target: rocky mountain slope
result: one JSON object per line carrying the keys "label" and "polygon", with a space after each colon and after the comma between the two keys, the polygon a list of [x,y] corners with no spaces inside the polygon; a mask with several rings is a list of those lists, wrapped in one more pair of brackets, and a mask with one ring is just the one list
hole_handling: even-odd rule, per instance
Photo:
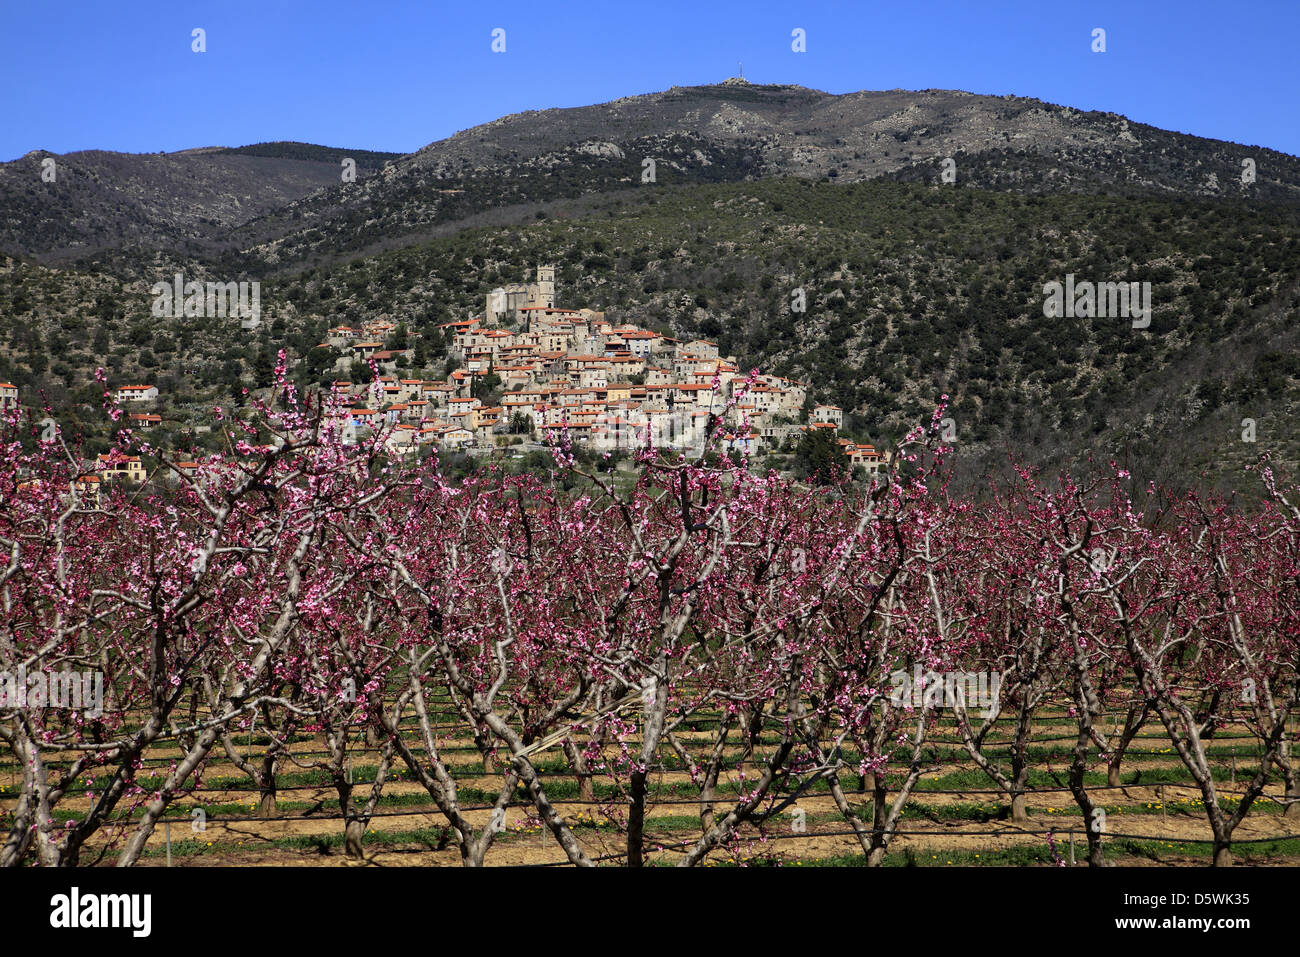
{"label": "rocky mountain slope", "polygon": [[[1084,112],[1028,98],[975,95],[958,91],[867,91],[834,95],[797,86],[760,86],[731,81],[711,86],[683,87],[591,106],[516,113],[456,134],[403,157],[355,151],[360,174],[354,184],[340,181],[338,159],[347,152],[295,144],[143,155],[90,152],[54,157],[62,172],[56,189],[40,180],[41,152],[0,166],[0,250],[52,258],[83,258],[116,246],[160,247],[195,255],[246,250],[245,263],[282,263],[378,248],[443,233],[460,222],[522,221],[540,210],[565,215],[582,196],[641,187],[646,160],[655,160],[654,185],[672,186],[790,176],[850,182],[882,177],[938,183],[943,161],[951,158],[958,182],[985,188],[1026,192],[1082,192],[1225,197],[1265,203],[1300,203],[1300,160],[1276,151],[1163,131],[1110,113]],[[1243,160],[1254,162],[1254,183],[1241,182]]]}
{"label": "rocky mountain slope", "polygon": [[301,144],[261,144],[238,149],[202,148],[167,154],[127,154],[104,151],[83,151],[60,155],[37,150],[0,167],[0,250],[54,261],[87,260],[125,248],[166,249],[177,255],[202,255],[215,247],[231,229],[340,181],[340,155],[355,155],[360,180],[392,155],[328,149]]}
{"label": "rocky mountain slope", "polygon": [[[624,98],[600,105],[513,114],[437,142],[399,160],[367,182],[322,190],[237,231],[232,239],[258,258],[278,263],[392,246],[400,237],[428,238],[459,222],[522,222],[538,213],[567,215],[578,196],[642,187],[646,160],[655,160],[654,185],[667,187],[790,176],[850,182],[882,177],[938,183],[944,159],[951,159],[960,183],[1019,192],[1061,192],[1228,197],[1267,204],[1300,202],[1300,160],[1279,152],[1163,131],[1114,114],[1080,111],[1028,98],[981,96],[955,91],[883,91],[834,95],[799,87],[727,83]],[[1254,161],[1254,183],[1242,183],[1242,161]]]}

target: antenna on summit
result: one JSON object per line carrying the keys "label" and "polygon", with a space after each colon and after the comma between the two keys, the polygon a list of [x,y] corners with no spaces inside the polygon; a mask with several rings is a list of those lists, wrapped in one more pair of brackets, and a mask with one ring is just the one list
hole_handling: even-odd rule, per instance
{"label": "antenna on summit", "polygon": [[743,61],[738,61],[739,71],[739,79],[743,79]]}

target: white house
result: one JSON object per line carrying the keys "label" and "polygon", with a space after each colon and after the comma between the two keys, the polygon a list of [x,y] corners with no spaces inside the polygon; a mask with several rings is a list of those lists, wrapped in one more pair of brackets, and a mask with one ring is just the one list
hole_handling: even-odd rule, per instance
{"label": "white house", "polygon": [[151,401],[157,399],[159,394],[158,389],[152,385],[126,385],[118,388],[116,398],[119,403],[130,401]]}
{"label": "white house", "polygon": [[811,418],[811,423],[827,423],[832,424],[838,429],[843,428],[843,413],[840,407],[824,404],[819,404],[814,407]]}
{"label": "white house", "polygon": [[463,427],[451,427],[442,432],[438,440],[439,444],[449,448],[456,448],[466,446],[474,441],[474,433],[470,430]]}

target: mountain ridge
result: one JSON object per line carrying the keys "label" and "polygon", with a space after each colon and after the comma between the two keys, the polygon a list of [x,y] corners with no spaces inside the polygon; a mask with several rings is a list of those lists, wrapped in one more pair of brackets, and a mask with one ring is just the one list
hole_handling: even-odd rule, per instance
{"label": "mountain ridge", "polygon": [[[37,154],[0,165],[0,204],[12,212],[0,234],[0,251],[49,259],[83,258],[131,243],[145,248],[179,247],[192,256],[242,250],[263,256],[273,246],[280,262],[313,256],[314,246],[292,235],[317,228],[332,251],[362,250],[375,240],[425,235],[431,228],[496,209],[563,200],[638,184],[644,160],[655,159],[664,182],[684,184],[790,176],[851,182],[880,178],[938,182],[942,160],[952,159],[959,182],[991,189],[1231,196],[1249,202],[1300,204],[1300,159],[1274,150],[1167,131],[1108,112],[1082,111],[1033,98],[941,90],[825,92],[795,85],[722,83],[671,88],[590,105],[516,112],[455,133],[404,155],[281,141],[240,147],[203,147],[167,154],[122,154],[87,150],[57,158],[72,183],[68,196],[42,189]],[[357,183],[342,183],[336,164],[346,154],[358,160]],[[166,215],[168,205],[183,210],[203,205],[210,216]],[[1256,182],[1240,182],[1241,161],[1255,161]]]}

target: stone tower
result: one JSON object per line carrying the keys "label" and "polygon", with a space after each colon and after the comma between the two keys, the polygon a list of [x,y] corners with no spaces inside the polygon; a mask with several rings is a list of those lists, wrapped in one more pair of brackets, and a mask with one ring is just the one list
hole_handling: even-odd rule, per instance
{"label": "stone tower", "polygon": [[535,288],[535,305],[543,306],[549,308],[553,307],[555,302],[555,267],[538,265],[537,270]]}

